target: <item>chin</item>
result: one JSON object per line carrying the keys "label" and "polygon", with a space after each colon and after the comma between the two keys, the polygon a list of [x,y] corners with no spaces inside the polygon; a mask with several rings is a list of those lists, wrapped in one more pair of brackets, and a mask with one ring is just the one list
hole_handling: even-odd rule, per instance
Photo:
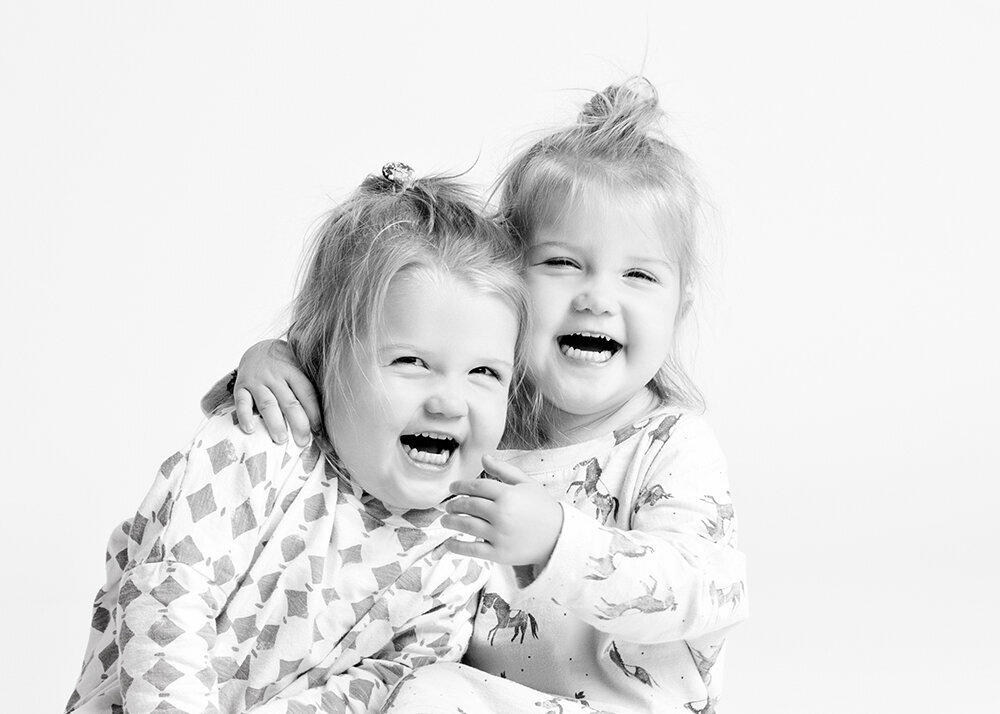
{"label": "chin", "polygon": [[446,486],[441,493],[430,493],[424,492],[420,494],[395,494],[391,497],[385,499],[381,499],[386,506],[401,510],[427,509],[439,506],[449,494]]}

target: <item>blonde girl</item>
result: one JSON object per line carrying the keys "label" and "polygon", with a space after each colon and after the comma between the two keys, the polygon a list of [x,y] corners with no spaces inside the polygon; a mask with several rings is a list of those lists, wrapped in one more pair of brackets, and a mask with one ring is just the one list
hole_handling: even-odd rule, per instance
{"label": "blonde girl", "polygon": [[[528,370],[533,389],[520,392],[511,420],[517,425],[538,406],[544,417],[539,431],[484,464],[494,479],[456,483],[443,524],[476,539],[452,542],[452,551],[499,563],[483,591],[465,664],[436,665],[418,671],[394,692],[389,712],[714,712],[720,699],[726,634],[747,615],[745,561],[736,547],[736,521],[722,452],[700,412],[701,398],[677,356],[677,333],[690,313],[698,263],[695,225],[698,197],[687,159],[662,131],[664,116],[650,83],[638,78],[592,96],[575,123],[540,139],[517,157],[501,178],[500,216],[524,251],[532,314]],[[269,385],[290,380],[284,360],[270,360],[264,369],[249,369],[237,389],[281,403]]]}
{"label": "blonde girl", "polygon": [[165,461],[135,516],[115,531],[107,555],[107,581],[95,600],[89,643],[80,678],[66,712],[373,712],[380,708],[396,681],[420,665],[460,658],[468,643],[472,614],[489,570],[483,562],[450,553],[440,505],[453,482],[477,477],[484,453],[495,449],[503,431],[510,385],[521,364],[521,328],[527,309],[518,256],[505,232],[479,214],[465,190],[447,178],[414,179],[409,168],[398,163],[369,178],[322,223],[295,305],[287,344],[322,395],[322,429],[304,444],[274,444],[263,429],[245,434],[230,408],[212,414],[187,447]]}

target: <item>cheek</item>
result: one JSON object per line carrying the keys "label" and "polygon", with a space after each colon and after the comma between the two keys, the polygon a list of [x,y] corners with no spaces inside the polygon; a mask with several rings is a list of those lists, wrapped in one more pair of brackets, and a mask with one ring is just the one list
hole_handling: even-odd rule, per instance
{"label": "cheek", "polygon": [[529,302],[533,317],[533,321],[537,324],[550,323],[560,316],[562,299],[556,285],[552,280],[544,278],[537,278],[528,281]]}
{"label": "cheek", "polygon": [[506,423],[506,417],[508,398],[506,393],[483,396],[479,404],[479,423],[481,427],[476,434],[478,445],[486,450],[491,450],[495,449],[503,433]]}
{"label": "cheek", "polygon": [[655,310],[651,310],[647,318],[647,324],[654,325],[654,329],[648,331],[650,342],[658,352],[663,352],[665,357],[672,348],[676,328],[680,319],[677,312],[677,306],[675,302],[669,301],[658,306]]}

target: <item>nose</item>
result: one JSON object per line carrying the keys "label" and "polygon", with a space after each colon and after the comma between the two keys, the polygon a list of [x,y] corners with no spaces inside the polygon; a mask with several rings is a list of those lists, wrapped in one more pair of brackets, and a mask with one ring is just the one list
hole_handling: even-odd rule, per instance
{"label": "nose", "polygon": [[572,309],[579,312],[589,312],[596,315],[613,314],[615,310],[615,302],[612,290],[600,276],[593,276],[586,280],[571,302]]}
{"label": "nose", "polygon": [[468,405],[460,389],[450,381],[441,382],[425,402],[425,409],[428,414],[451,419],[461,418],[468,414]]}

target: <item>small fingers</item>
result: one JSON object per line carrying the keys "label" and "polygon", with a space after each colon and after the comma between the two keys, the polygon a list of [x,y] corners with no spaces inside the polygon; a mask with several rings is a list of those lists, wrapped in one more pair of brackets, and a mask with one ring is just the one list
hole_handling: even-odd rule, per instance
{"label": "small fingers", "polygon": [[472,497],[459,497],[448,500],[445,504],[445,510],[451,514],[463,514],[476,517],[488,522],[492,521],[493,509],[494,502],[487,499]]}
{"label": "small fingers", "polygon": [[311,430],[309,420],[301,404],[291,389],[285,383],[272,386],[272,393],[277,401],[279,414],[283,420],[281,427],[284,431],[284,420],[287,420],[296,444],[303,446],[308,443],[311,437]]}
{"label": "small fingers", "polygon": [[475,496],[491,500],[494,500],[508,487],[503,483],[489,479],[483,478],[478,479],[464,480],[459,480],[451,483],[450,488],[450,492],[458,495]]}
{"label": "small fingers", "polygon": [[254,403],[263,420],[269,435],[275,443],[282,444],[287,441],[287,431],[284,419],[277,399],[270,389],[266,387],[258,386],[251,391]]}
{"label": "small fingers", "polygon": [[465,515],[455,515],[449,514],[442,517],[441,521],[441,525],[452,530],[458,531],[485,541],[489,539],[493,534],[493,529],[490,524],[478,518]]}
{"label": "small fingers", "polygon": [[301,372],[295,372],[288,378],[288,385],[300,404],[312,431],[319,431],[322,426],[322,414],[316,390],[308,378]]}
{"label": "small fingers", "polygon": [[482,461],[484,467],[488,474],[501,482],[513,485],[532,481],[532,479],[523,473],[520,469],[497,458],[488,454],[484,454]]}
{"label": "small fingers", "polygon": [[234,399],[239,426],[247,434],[253,433],[255,420],[253,414],[253,398],[247,389],[243,388],[238,388],[234,390]]}
{"label": "small fingers", "polygon": [[474,557],[489,560],[494,560],[495,556],[493,547],[487,543],[481,542],[471,542],[460,540],[456,538],[452,538],[445,542],[447,547],[451,552],[460,555]]}

